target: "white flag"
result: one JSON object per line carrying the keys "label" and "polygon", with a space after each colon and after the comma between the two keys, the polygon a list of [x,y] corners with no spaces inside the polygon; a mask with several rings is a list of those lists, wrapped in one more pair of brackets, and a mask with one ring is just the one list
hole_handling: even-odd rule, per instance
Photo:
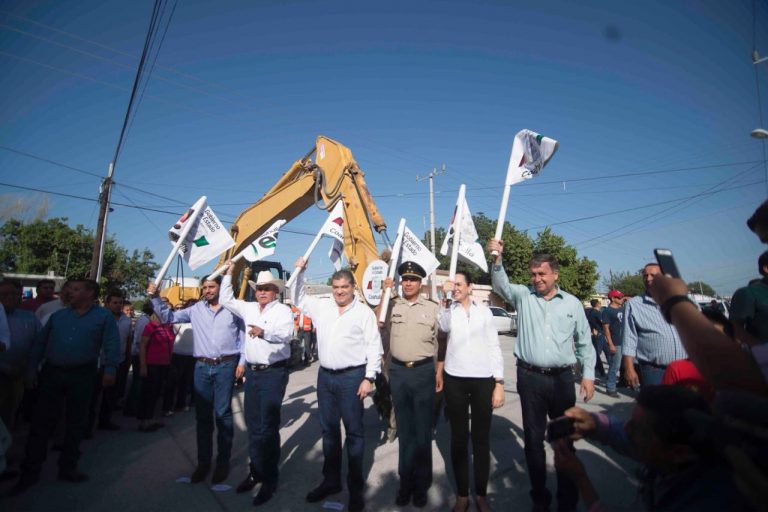
{"label": "white flag", "polygon": [[323,225],[320,231],[321,236],[328,236],[333,238],[340,242],[343,246],[344,240],[344,231],[343,226],[344,222],[343,201],[339,200],[330,213],[328,218]]}
{"label": "white flag", "polygon": [[338,240],[334,239],[329,252],[328,256],[330,260],[333,264],[336,271],[340,271],[342,267],[341,260],[344,249],[344,244]]}
{"label": "white flag", "polygon": [[509,162],[505,185],[509,186],[534,177],[545,167],[558,148],[559,144],[556,140],[546,137],[527,129],[523,129],[515,135],[512,151]]}
{"label": "white flag", "polygon": [[416,263],[424,269],[427,275],[431,275],[439,266],[439,262],[433,254],[409,228],[405,227],[402,241],[399,262],[412,261]]}
{"label": "white flag", "polygon": [[274,222],[268,229],[246,248],[242,252],[244,258],[250,262],[258,261],[275,253],[279,230],[286,222],[283,218]]}
{"label": "white flag", "polygon": [[[180,247],[179,251],[186,262],[194,270],[215,258],[228,249],[235,245],[234,241],[212,210],[207,204],[207,200],[203,197],[196,202],[169,230],[168,234],[172,245],[178,240],[186,222],[192,217],[194,224]],[[201,212],[199,216],[193,218],[193,212]]]}
{"label": "white flag", "polygon": [[464,199],[463,208],[463,213],[460,226],[456,227],[457,222],[456,215],[457,208],[454,209],[454,213],[447,233],[440,250],[441,255],[448,255],[453,242],[454,233],[458,228],[458,235],[459,239],[458,252],[459,257],[463,260],[476,265],[486,273],[488,270],[486,258],[470,213],[466,199]]}

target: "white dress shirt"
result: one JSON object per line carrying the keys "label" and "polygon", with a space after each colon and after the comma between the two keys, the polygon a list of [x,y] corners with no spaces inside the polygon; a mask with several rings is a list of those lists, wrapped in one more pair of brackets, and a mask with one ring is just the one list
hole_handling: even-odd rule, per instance
{"label": "white dress shirt", "polygon": [[56,300],[48,302],[42,305],[35,311],[35,314],[43,327],[47,321],[53,313],[60,310],[65,308],[66,306],[60,299],[56,299]]}
{"label": "white dress shirt", "polygon": [[366,364],[366,377],[374,379],[381,369],[382,344],[375,313],[356,297],[341,312],[334,299],[320,299],[305,295],[305,279],[302,271],[292,286],[291,293],[296,306],[310,316],[317,330],[317,342],[319,362],[323,368],[337,370]]}
{"label": "white dress shirt", "polygon": [[447,349],[444,370],[452,376],[480,378],[491,377],[502,380],[504,376],[504,369],[498,334],[493,321],[493,316],[489,308],[483,305],[479,305],[472,301],[468,311],[458,302],[453,302],[449,308],[441,308],[438,316],[439,328],[444,332],[448,333]]}
{"label": "white dress shirt", "polygon": [[[234,298],[231,281],[231,276],[225,275],[222,280],[219,298],[219,303],[233,314],[242,318],[246,326],[245,341],[242,345],[242,352],[248,364],[273,364],[288,359],[290,355],[290,341],[293,335],[294,327],[293,315],[290,307],[275,300],[263,307],[257,302],[248,302]],[[247,333],[251,324],[264,330],[261,336],[252,337]]]}

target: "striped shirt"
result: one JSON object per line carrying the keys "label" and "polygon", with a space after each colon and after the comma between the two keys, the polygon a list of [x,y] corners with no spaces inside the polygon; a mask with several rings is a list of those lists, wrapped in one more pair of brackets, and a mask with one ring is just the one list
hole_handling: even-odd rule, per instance
{"label": "striped shirt", "polygon": [[635,296],[625,303],[625,308],[622,329],[622,335],[623,355],[632,357],[639,361],[665,366],[673,361],[688,358],[676,329],[663,318],[659,305],[649,295]]}

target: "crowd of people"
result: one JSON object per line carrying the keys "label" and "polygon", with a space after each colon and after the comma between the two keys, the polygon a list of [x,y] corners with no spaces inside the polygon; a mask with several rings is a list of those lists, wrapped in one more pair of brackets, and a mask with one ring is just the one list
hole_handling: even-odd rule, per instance
{"label": "crowd of people", "polygon": [[[346,481],[349,511],[365,510],[363,405],[383,372],[390,391],[398,437],[398,488],[392,503],[398,506],[426,507],[431,486],[435,403],[443,397],[450,433],[450,462],[456,495],[452,512],[492,510],[487,496],[490,467],[490,433],[494,410],[505,404],[505,364],[489,307],[473,299],[472,276],[460,270],[442,286],[446,297],[439,304],[421,296],[425,270],[410,260],[398,265],[399,293],[389,277],[382,285],[393,290],[391,299],[373,310],[356,295],[354,275],[345,269],[332,274],[330,301],[306,294],[305,258],[295,263],[298,274],[291,287],[292,308],[280,301],[286,283],[264,270],[251,282],[253,302],[234,298],[232,263],[224,276],[203,279],[201,300],[173,306],[150,283],[140,317],[119,291],[108,291],[100,307],[98,284],[87,279],[69,279],[56,299],[52,283],[40,282],[35,302],[21,302],[21,285],[9,280],[0,281],[0,418],[7,431],[16,432],[19,415],[29,417],[30,424],[19,478],[10,494],[18,495],[37,483],[52,435],[61,450],[58,479],[75,483],[89,478],[78,467],[81,441],[99,430],[118,430],[112,418],[117,410],[137,418],[139,431],[151,434],[163,426],[157,416],[195,409],[197,460],[190,482],[222,483],[229,477],[234,431],[232,400],[236,382],[244,380],[244,414],[250,467],[235,491],[246,494],[259,485],[252,505],[264,505],[276,494],[280,477],[282,408],[292,363],[318,360],[317,403],[322,435],[322,480],[305,495],[310,504],[341,492]],[[518,336],[514,349],[517,391],[521,406],[525,457],[532,510],[577,510],[580,498],[589,511],[609,510],[598,494],[604,481],[595,484],[576,453],[574,442],[589,438],[641,463],[639,497],[648,510],[757,510],[768,504],[766,459],[768,440],[768,251],[757,259],[762,279],[734,293],[729,319],[717,308],[701,308],[690,299],[686,283],[663,274],[656,262],[642,268],[645,293],[628,299],[619,289],[608,292],[609,305],[593,302],[589,309],[559,286],[559,262],[549,254],[537,254],[529,261],[530,283],[511,283],[503,266],[504,243],[493,238],[486,246],[496,256],[490,273],[493,290],[518,312]],[[594,397],[596,381],[608,397],[617,397],[622,386],[636,399],[630,418],[618,418],[575,406],[579,394],[586,403]],[[768,244],[768,201],[749,220],[748,227]],[[556,493],[547,488],[546,442],[555,452]],[[342,478],[344,445],[346,452],[346,479]],[[303,339],[296,358],[295,338]],[[2,477],[15,476],[11,468]]]}

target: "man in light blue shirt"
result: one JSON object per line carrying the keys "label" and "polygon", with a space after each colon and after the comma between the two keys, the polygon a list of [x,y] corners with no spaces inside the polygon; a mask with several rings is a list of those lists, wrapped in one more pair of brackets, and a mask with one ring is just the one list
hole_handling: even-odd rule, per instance
{"label": "man in light blue shirt", "polygon": [[157,296],[157,287],[151,282],[146,291],[151,298],[154,311],[163,323],[191,323],[194,335],[193,355],[197,360],[194,372],[194,398],[197,426],[198,465],[191,477],[192,484],[203,481],[210,470],[213,452],[212,441],[215,416],[218,452],[216,464],[212,478],[214,484],[223,482],[228,477],[234,429],[231,403],[235,378],[242,378],[245,371],[245,359],[241,354],[244,326],[243,321],[219,304],[220,276],[212,280],[203,280],[203,300],[188,308],[174,311]]}
{"label": "man in light blue shirt", "polygon": [[[553,256],[544,254],[535,255],[529,263],[531,286],[510,284],[502,265],[503,243],[499,240],[491,239],[487,250],[498,253],[491,273],[493,290],[514,306],[518,313],[518,338],[514,352],[517,359],[517,387],[521,402],[524,429],[525,453],[532,489],[530,493],[535,510],[549,510],[551,495],[546,486],[546,461],[543,443],[548,416],[552,419],[562,416],[566,410],[575,404],[575,395],[573,366],[577,361],[581,364],[583,377],[579,388],[586,402],[592,398],[594,391],[594,372],[596,356],[591,340],[590,329],[580,300],[557,287],[559,264]],[[557,472],[558,492],[558,508],[562,510],[575,509],[578,501],[578,490],[567,475]]]}

